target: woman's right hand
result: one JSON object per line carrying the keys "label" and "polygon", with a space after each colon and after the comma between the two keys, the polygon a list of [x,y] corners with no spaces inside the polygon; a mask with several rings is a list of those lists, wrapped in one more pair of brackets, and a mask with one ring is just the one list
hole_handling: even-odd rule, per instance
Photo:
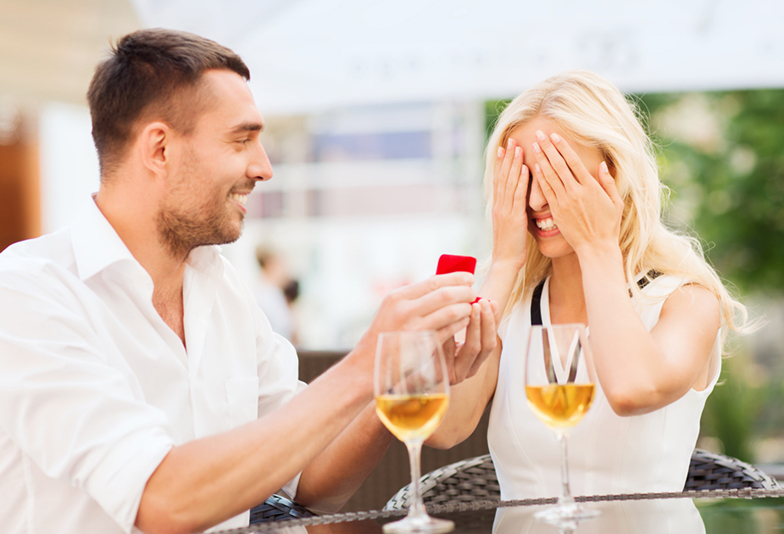
{"label": "woman's right hand", "polygon": [[517,273],[525,264],[528,233],[527,196],[530,179],[529,169],[523,162],[523,150],[513,139],[509,139],[506,149],[499,147],[494,172],[493,231],[493,243],[492,264],[506,264]]}

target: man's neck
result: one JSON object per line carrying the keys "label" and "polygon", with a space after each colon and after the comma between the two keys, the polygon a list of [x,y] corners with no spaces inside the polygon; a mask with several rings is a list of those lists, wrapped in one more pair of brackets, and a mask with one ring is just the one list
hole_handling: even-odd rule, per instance
{"label": "man's neck", "polygon": [[142,194],[138,195],[133,191],[119,191],[103,185],[95,198],[96,205],[135,258],[148,273],[154,284],[153,303],[160,316],[185,344],[183,321],[184,313],[182,290],[184,275],[188,254],[184,253],[176,256],[170,251],[159,234],[156,222],[156,203]]}

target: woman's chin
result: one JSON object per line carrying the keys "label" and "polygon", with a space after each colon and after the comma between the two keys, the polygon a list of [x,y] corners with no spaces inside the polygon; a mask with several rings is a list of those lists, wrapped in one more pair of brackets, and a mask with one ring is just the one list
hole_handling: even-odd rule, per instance
{"label": "woman's chin", "polygon": [[560,234],[559,235],[551,238],[543,239],[537,239],[538,248],[543,255],[551,259],[556,259],[574,254],[574,250]]}

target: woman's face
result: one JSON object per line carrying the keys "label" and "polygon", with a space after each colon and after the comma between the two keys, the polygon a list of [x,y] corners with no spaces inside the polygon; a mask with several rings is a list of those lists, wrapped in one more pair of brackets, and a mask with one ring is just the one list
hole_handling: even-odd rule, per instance
{"label": "woman's face", "polygon": [[[540,187],[532,177],[528,200],[528,217],[529,223],[528,230],[535,240],[541,253],[545,256],[553,259],[566,256],[574,253],[572,248],[561,234],[552,218],[549,207]],[[587,169],[594,178],[598,180],[598,173],[599,165],[603,160],[602,154],[598,149],[581,145],[549,119],[542,116],[538,116],[527,123],[513,130],[509,137],[514,140],[524,150],[524,162],[529,169],[533,170],[536,162],[534,155],[533,143],[537,141],[536,133],[539,129],[548,136],[553,133],[560,135],[578,155]]]}

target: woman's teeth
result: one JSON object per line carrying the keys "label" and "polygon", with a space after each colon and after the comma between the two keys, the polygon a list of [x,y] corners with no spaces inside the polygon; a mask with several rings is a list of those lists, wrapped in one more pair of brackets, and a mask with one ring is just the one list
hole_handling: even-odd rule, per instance
{"label": "woman's teeth", "polygon": [[552,230],[558,228],[551,217],[546,219],[537,219],[535,222],[537,227],[541,230],[547,231]]}
{"label": "woman's teeth", "polygon": [[245,205],[248,195],[246,194],[240,194],[234,193],[230,195],[230,199],[234,200],[242,205]]}

